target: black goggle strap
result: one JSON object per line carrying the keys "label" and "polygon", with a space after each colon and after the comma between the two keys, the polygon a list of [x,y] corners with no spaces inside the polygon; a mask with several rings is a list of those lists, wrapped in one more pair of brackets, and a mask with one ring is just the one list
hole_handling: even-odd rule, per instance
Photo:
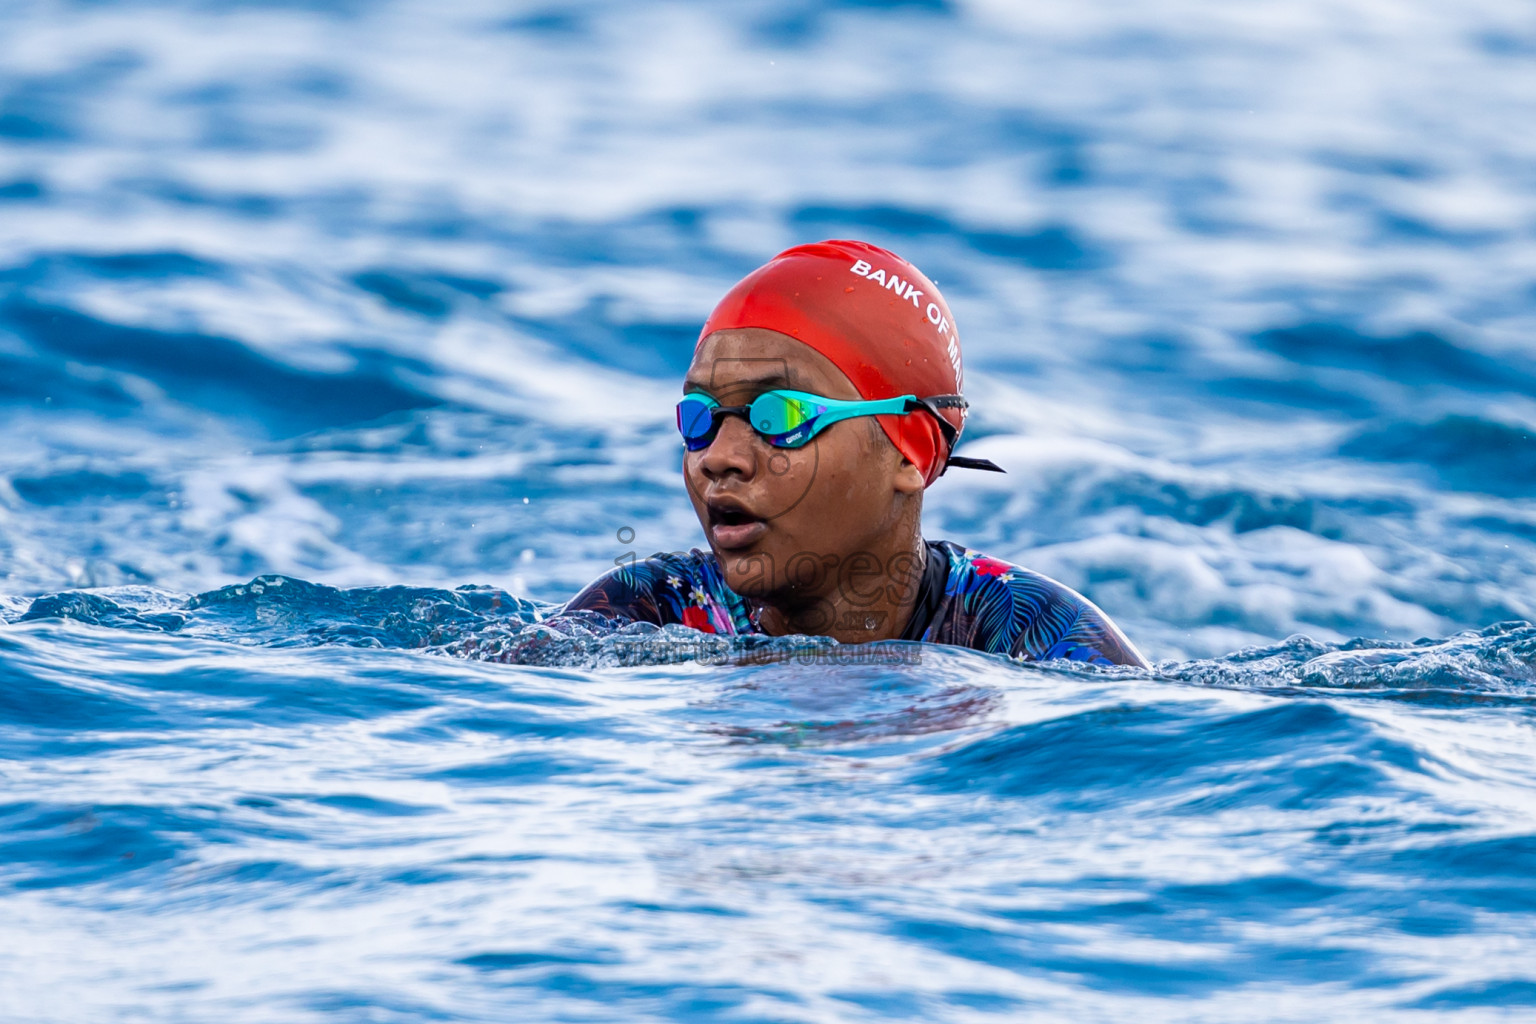
{"label": "black goggle strap", "polygon": [[[963,396],[951,394],[909,399],[908,411],[926,410],[936,418],[948,450],[952,452],[961,432],[938,411],[944,408],[968,409],[968,402]],[[953,456],[947,458],[940,475],[950,467],[1002,472],[1007,472],[988,459]]]}

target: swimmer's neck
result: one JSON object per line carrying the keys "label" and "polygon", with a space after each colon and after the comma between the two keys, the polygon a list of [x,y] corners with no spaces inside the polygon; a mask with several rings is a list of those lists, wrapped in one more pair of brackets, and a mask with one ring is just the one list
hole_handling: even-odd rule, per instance
{"label": "swimmer's neck", "polygon": [[[824,635],[848,645],[900,638],[914,614],[928,555],[920,530],[913,529],[908,537],[890,545],[888,551],[868,553],[875,556],[874,565],[887,567],[877,574],[860,574],[856,577],[834,571],[829,573],[830,586],[821,587],[815,595],[799,594],[778,595],[751,602],[758,627],[765,633],[776,636],[793,634]],[[827,559],[843,566],[847,558]]]}

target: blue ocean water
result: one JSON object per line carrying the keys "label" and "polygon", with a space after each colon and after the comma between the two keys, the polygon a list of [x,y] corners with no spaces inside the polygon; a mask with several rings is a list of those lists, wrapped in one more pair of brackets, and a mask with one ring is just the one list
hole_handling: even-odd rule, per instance
{"label": "blue ocean water", "polygon": [[[1536,23],[1516,0],[1447,4],[844,0],[55,2],[0,0],[0,1020],[8,1021],[1113,1021],[1524,1020],[1536,1017],[1536,136]],[[961,327],[974,412],[963,453],[1003,463],[1007,476],[949,474],[928,493],[926,531],[1051,574],[1090,595],[1159,663],[1153,673],[1036,665],[935,646],[723,641],[676,629],[550,640],[536,664],[502,665],[458,656],[512,634],[622,557],[703,544],[682,489],[670,406],[699,323],[724,288],[782,246],[825,237],[862,237],[904,253],[942,285]]]}

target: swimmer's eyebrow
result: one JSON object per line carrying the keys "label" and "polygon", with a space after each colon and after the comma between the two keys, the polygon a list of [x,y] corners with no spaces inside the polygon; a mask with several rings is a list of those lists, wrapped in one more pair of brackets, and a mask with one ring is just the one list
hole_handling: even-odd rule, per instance
{"label": "swimmer's eyebrow", "polygon": [[[795,390],[795,382],[782,374],[774,373],[762,376],[736,379],[729,382],[725,390],[735,391],[748,390],[760,393],[772,390]],[[690,377],[683,382],[683,393],[699,392],[713,394],[708,382],[698,380]]]}

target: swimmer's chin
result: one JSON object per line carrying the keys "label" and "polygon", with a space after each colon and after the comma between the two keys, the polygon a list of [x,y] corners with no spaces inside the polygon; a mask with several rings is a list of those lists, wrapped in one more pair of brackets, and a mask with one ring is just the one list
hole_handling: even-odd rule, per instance
{"label": "swimmer's chin", "polygon": [[778,593],[777,581],[766,571],[768,559],[762,555],[754,555],[748,552],[717,552],[716,556],[721,568],[723,577],[728,587],[735,593],[743,597],[759,600],[770,599]]}

